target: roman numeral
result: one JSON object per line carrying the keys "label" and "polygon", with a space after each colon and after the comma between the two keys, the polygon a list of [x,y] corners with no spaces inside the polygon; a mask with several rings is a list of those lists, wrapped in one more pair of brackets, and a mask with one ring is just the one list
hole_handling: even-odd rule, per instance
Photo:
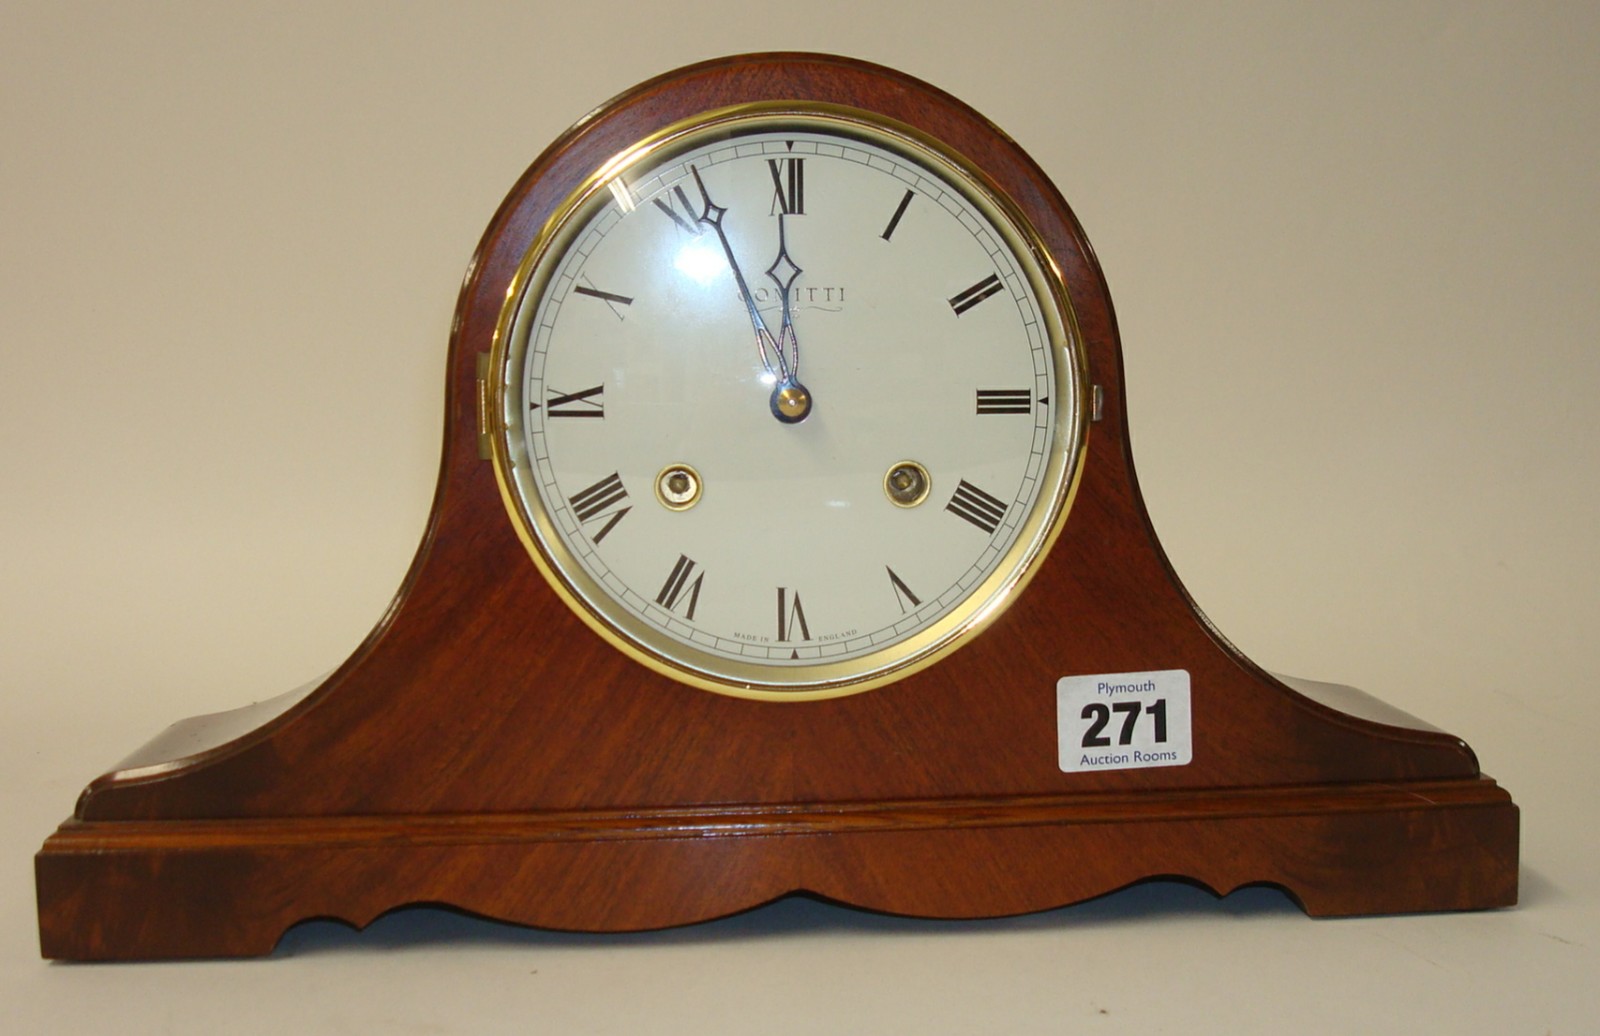
{"label": "roman numeral", "polygon": [[[704,230],[682,185],[674,186],[664,197],[658,197],[653,200],[653,204],[666,215],[683,231],[693,236],[698,236]],[[682,212],[677,211],[681,206]]]}
{"label": "roman numeral", "polygon": [[604,518],[606,523],[591,538],[595,544],[599,544],[624,516],[631,511],[631,505],[612,512],[611,508],[627,499],[627,493],[618,474],[615,472],[569,498],[569,503],[581,525]]}
{"label": "roman numeral", "polygon": [[886,571],[898,604],[903,614],[913,608],[921,605],[921,601],[892,569],[886,566]]}
{"label": "roman numeral", "polygon": [[1003,287],[997,274],[990,274],[989,276],[948,300],[958,317],[985,299],[999,292]]}
{"label": "roman numeral", "polygon": [[889,241],[915,195],[912,190],[907,190],[899,203],[887,225],[881,235],[882,240]]}
{"label": "roman numeral", "polygon": [[988,533],[992,534],[998,527],[1006,512],[1007,507],[1003,502],[980,489],[965,480],[961,480],[946,510]]}
{"label": "roman numeral", "polygon": [[655,600],[657,604],[671,612],[675,610],[681,598],[686,601],[685,619],[693,620],[704,575],[703,571],[696,572],[697,564],[685,555],[680,554],[677,561]]}
{"label": "roman numeral", "polygon": [[608,303],[614,303],[627,306],[633,304],[634,298],[608,292],[584,285],[578,285],[573,288],[575,293],[585,295],[599,299]]}
{"label": "roman numeral", "polygon": [[[634,300],[630,297],[598,289],[588,283],[584,283],[573,287],[574,293],[588,296],[601,300],[619,320],[625,319],[625,314],[619,306],[631,306]],[[583,279],[588,282],[586,275]]]}
{"label": "roman numeral", "polygon": [[563,393],[553,388],[548,390],[552,394],[546,402],[547,416],[551,418],[604,418],[603,401],[599,398],[603,393],[604,386],[600,385],[571,393]]}
{"label": "roman numeral", "polygon": [[976,413],[981,415],[988,414],[1029,414],[1032,408],[1031,393],[1027,390],[993,390],[978,389],[976,393]]}
{"label": "roman numeral", "polygon": [[804,159],[798,158],[767,159],[774,188],[773,204],[768,214],[804,215],[804,176],[803,169]]}
{"label": "roman numeral", "polygon": [[798,629],[800,640],[811,640],[799,593],[794,591],[791,598],[788,588],[780,587],[777,589],[778,601],[778,614],[777,641],[784,642],[791,640],[794,633]]}

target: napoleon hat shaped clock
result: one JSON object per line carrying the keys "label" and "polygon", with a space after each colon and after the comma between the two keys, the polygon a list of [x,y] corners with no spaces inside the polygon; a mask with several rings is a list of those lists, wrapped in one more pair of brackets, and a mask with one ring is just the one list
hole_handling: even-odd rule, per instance
{"label": "napoleon hat shaped clock", "polygon": [[299,919],[335,916],[359,925],[405,903],[440,903],[519,923],[582,930],[631,930],[700,921],[802,890],[871,909],[934,917],[993,916],[1061,906],[1153,876],[1185,876],[1224,893],[1245,883],[1277,883],[1314,915],[1470,908],[1515,902],[1518,810],[1463,743],[1351,689],[1269,676],[1232,648],[1193,607],[1157,545],[1132,476],[1116,328],[1104,280],[1080,228],[1054,187],[1018,146],[969,107],[908,75],[835,56],[765,53],[711,61],[652,79],[604,105],[549,147],[512,190],[483,237],[460,298],[450,349],[444,459],[427,534],[392,608],[333,675],[271,703],[179,723],[92,784],[36,857],[41,943],[46,956],[85,959],[263,954]]}

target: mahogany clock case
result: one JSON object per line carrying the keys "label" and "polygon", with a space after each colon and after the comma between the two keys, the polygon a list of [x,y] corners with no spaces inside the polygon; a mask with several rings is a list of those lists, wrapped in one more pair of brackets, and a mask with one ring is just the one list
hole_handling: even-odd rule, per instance
{"label": "mahogany clock case", "polygon": [[[41,944],[47,958],[104,959],[262,955],[298,920],[333,916],[361,926],[398,905],[434,902],[521,924],[584,930],[636,930],[715,918],[801,890],[874,910],[934,917],[988,917],[1058,907],[1155,876],[1185,876],[1224,894],[1246,883],[1277,883],[1315,915],[1486,908],[1516,901],[1518,810],[1462,741],[1351,690],[1274,678],[1237,652],[1194,607],[1157,544],[1133,475],[1116,322],[1102,273],[1076,220],[1046,176],[1010,139],[958,100],[893,70],[830,56],[778,54],[721,58],[636,86],[587,117],[543,153],[512,190],[485,233],[460,296],[449,350],[444,450],[436,497],[421,547],[389,612],[342,666],[320,683],[250,710],[185,720],[90,785],[35,858]],[[820,701],[756,702],[687,686],[625,657],[577,618],[528,560],[480,450],[481,369],[515,271],[541,227],[567,196],[608,159],[666,125],[731,105],[801,99],[858,108],[910,125],[966,156],[1030,221],[1065,283],[1098,403],[1076,496],[1060,536],[1025,590],[989,628],[936,664],[878,690]],[[1063,677],[1182,669],[1192,686],[1192,761],[1182,766],[1065,773],[1058,764],[1057,684]]]}

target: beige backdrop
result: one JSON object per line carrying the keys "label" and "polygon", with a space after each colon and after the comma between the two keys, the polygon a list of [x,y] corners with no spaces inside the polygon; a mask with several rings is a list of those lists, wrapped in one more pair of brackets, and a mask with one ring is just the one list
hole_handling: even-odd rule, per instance
{"label": "beige backdrop", "polygon": [[[174,1032],[229,1031],[1068,1031],[1593,1032],[1600,1005],[1596,662],[1600,409],[1600,7],[1592,3],[845,3],[775,4],[305,3],[75,4],[8,0],[0,15],[0,833],[0,998],[18,1031]],[[447,325],[464,265],[498,201],[541,147],[577,118],[635,81],[703,57],[759,49],[832,50],[896,66],[959,95],[1009,131],[1057,181],[1099,251],[1122,321],[1135,455],[1154,524],[1185,583],[1223,632],[1269,669],[1356,684],[1467,739],[1523,806],[1523,907],[1493,914],[1308,922],[1278,893],[1254,889],[1220,902],[1184,886],[1149,886],[1041,917],[962,926],[884,919],[798,901],[689,931],[622,938],[535,934],[427,911],[388,918],[360,937],[328,923],[296,929],[269,963],[107,968],[47,966],[37,959],[29,857],[88,780],[170,721],[275,695],[339,663],[387,606],[422,531],[437,463]]]}

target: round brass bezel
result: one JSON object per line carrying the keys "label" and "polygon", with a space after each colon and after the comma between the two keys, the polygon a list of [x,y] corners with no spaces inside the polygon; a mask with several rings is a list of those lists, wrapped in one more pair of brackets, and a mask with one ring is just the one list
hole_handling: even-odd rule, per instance
{"label": "round brass bezel", "polygon": [[[488,366],[488,416],[491,456],[501,496],[520,539],[548,584],[583,621],[616,648],[660,674],[709,691],[752,699],[798,701],[841,696],[881,687],[937,662],[992,622],[1027,584],[1061,531],[1077,487],[1087,446],[1089,381],[1082,343],[1059,268],[1036,232],[1014,203],[970,160],[915,128],[873,112],[820,102],[789,101],[745,104],[709,111],[662,128],[606,161],[560,204],[529,246],[509,288],[497,324]],[[918,632],[857,657],[799,665],[730,659],[686,645],[620,605],[579,565],[544,505],[530,473],[523,430],[522,370],[528,335],[518,333],[518,324],[533,317],[551,271],[593,210],[624,193],[612,189],[630,169],[659,164],[722,136],[788,126],[857,139],[899,154],[957,191],[999,231],[1037,299],[1054,361],[1055,424],[1041,492],[1001,561],[960,603]]]}

